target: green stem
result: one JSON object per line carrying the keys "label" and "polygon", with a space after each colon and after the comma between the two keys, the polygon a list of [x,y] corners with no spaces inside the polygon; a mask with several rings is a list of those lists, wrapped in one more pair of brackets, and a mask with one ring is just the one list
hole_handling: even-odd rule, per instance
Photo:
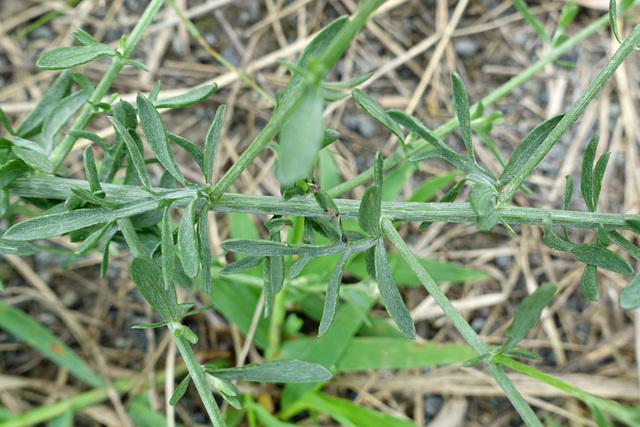
{"label": "green stem", "polygon": [[542,424],[536,416],[532,409],[519,392],[501,367],[494,363],[488,363],[489,370],[496,381],[505,392],[512,404],[527,426],[538,426],[542,427]]}
{"label": "green stem", "polygon": [[613,74],[628,55],[633,51],[635,46],[640,40],[640,23],[635,28],[589,86],[553,130],[538,147],[535,152],[529,158],[525,165],[518,170],[511,181],[505,186],[499,197],[499,202],[506,205],[511,199],[520,186],[566,131],[577,119],[586,107]]}
{"label": "green stem", "polygon": [[[154,16],[163,4],[164,0],[152,0],[127,39],[125,45],[120,54],[115,56],[109,68],[101,80],[85,106],[70,130],[83,130],[89,123],[95,114],[95,110],[92,104],[100,103],[108,91],[145,31],[150,24]],[[61,142],[56,147],[50,156],[50,160],[54,167],[54,170],[60,167],[78,139],[70,134],[73,132],[68,132]]]}

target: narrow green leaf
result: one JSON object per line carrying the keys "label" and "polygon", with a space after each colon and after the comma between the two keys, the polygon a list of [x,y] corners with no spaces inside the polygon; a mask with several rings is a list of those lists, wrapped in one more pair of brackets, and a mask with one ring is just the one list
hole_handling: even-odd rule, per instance
{"label": "narrow green leaf", "polygon": [[100,44],[100,42],[83,29],[76,27],[76,32],[72,32],[71,34],[74,39],[79,43],[82,45]]}
{"label": "narrow green leaf", "polygon": [[[88,237],[84,241],[73,253],[78,256],[83,255],[91,249],[92,249],[95,244],[107,234],[111,234],[115,233],[115,229],[117,229],[117,225],[115,221],[113,221],[106,224],[98,230],[94,232]],[[109,230],[112,233],[108,233]]]}
{"label": "narrow green leaf", "polygon": [[11,135],[15,135],[16,133],[13,128],[8,118],[2,109],[1,107],[0,110],[0,122]]}
{"label": "narrow green leaf", "polygon": [[263,262],[264,258],[263,256],[257,256],[251,255],[240,259],[226,266],[220,270],[220,273],[226,275],[240,273],[250,269],[259,265]]}
{"label": "narrow green leaf", "polygon": [[161,227],[161,241],[162,263],[162,270],[164,289],[167,289],[173,285],[173,280],[175,272],[175,251],[173,235],[173,230],[170,212],[172,206],[165,207],[163,213]]}
{"label": "narrow green leaf", "polygon": [[272,257],[265,257],[263,267],[263,276],[264,298],[264,318],[270,317],[273,305],[274,299],[274,289],[272,277],[272,264],[270,261]]}
{"label": "narrow green leaf", "polygon": [[73,375],[93,387],[100,388],[104,387],[103,381],[76,353],[39,323],[23,312],[11,306],[0,300],[0,328],[17,337],[22,340],[58,365],[67,369]]}
{"label": "narrow green leaf", "polygon": [[169,143],[165,127],[159,114],[152,103],[141,94],[138,94],[137,101],[140,119],[140,124],[146,139],[149,145],[156,156],[165,169],[171,173],[179,183],[186,185],[184,177],[176,164],[170,149]]}
{"label": "narrow green leaf", "polygon": [[599,135],[595,134],[589,142],[584,154],[583,158],[581,180],[581,188],[582,194],[588,209],[591,213],[596,211],[596,205],[594,202],[593,188],[594,190],[593,173],[593,167],[595,159],[597,147],[599,139]]}
{"label": "narrow green leaf", "polygon": [[136,67],[146,72],[149,72],[149,70],[147,66],[143,63],[139,61],[132,59],[128,58],[124,63],[124,65],[131,65]]}
{"label": "narrow green leaf", "polygon": [[79,91],[69,95],[58,102],[51,113],[47,116],[43,124],[42,131],[42,146],[48,151],[52,151],[56,137],[64,126],[86,103],[88,96],[84,91]]}
{"label": "narrow green leaf", "polygon": [[180,252],[180,257],[183,268],[186,275],[192,278],[197,277],[199,266],[199,254],[197,242],[195,234],[195,210],[198,199],[194,198],[188,205],[184,212],[179,226],[178,237],[178,245]]}
{"label": "narrow green leaf", "polygon": [[167,322],[176,321],[180,316],[180,309],[178,305],[174,286],[170,286],[165,290],[163,284],[162,272],[160,267],[152,260],[143,256],[137,256],[131,260],[130,267],[130,273],[132,280],[145,299],[160,316]]}
{"label": "narrow green leaf", "polygon": [[574,186],[574,181],[572,176],[567,174],[566,179],[566,183],[565,190],[563,195],[562,204],[562,210],[568,210],[573,192]]}
{"label": "narrow green leaf", "polygon": [[89,183],[91,192],[94,192],[102,190],[100,183],[96,166],[92,147],[89,145],[84,149],[83,156],[85,169],[87,180]]}
{"label": "narrow green leaf", "polygon": [[[266,258],[265,261],[270,264],[270,280],[274,295],[277,294],[282,288],[284,281],[284,260],[282,256],[272,256]],[[278,239],[275,241],[281,241],[278,234]]]}
{"label": "narrow green leaf", "polygon": [[581,262],[626,275],[631,275],[634,271],[630,264],[622,257],[616,253],[595,244],[582,244],[576,246],[571,249],[571,253],[573,254],[575,259]]}
{"label": "narrow green leaf", "polygon": [[102,138],[96,134],[92,132],[80,130],[72,130],[67,133],[76,138],[83,138],[95,143],[102,148],[105,152],[109,152],[110,148]]}
{"label": "narrow green leaf", "polygon": [[261,364],[251,364],[241,367],[218,369],[214,369],[206,368],[207,372],[219,378],[252,382],[269,382],[290,383],[307,382],[324,381],[331,378],[331,373],[323,366],[313,363],[297,360],[280,360],[278,361],[268,362]]}
{"label": "narrow green leaf", "polygon": [[412,339],[415,339],[415,326],[408,310],[402,299],[397,286],[393,279],[386,255],[383,238],[378,238],[375,248],[375,262],[376,280],[383,300],[388,313],[406,336]]}
{"label": "narrow green leaf", "polygon": [[625,219],[625,222],[629,229],[633,231],[634,233],[639,234],[640,234],[640,219]]}
{"label": "narrow green leaf", "polygon": [[112,240],[108,239],[103,250],[103,255],[101,260],[100,271],[100,278],[105,277],[106,274],[108,269],[109,257],[109,249],[111,241]]}
{"label": "narrow green leaf", "polygon": [[0,254],[11,254],[21,256],[27,256],[35,254],[39,252],[38,248],[30,243],[18,240],[13,240],[4,238],[0,238]]}
{"label": "narrow green leaf", "polygon": [[205,172],[204,154],[202,150],[194,143],[187,139],[182,137],[168,132],[167,134],[169,139],[178,145],[186,151],[194,160],[198,165],[203,173]]}
{"label": "narrow green leaf", "polygon": [[198,225],[198,242],[201,254],[200,260],[202,269],[202,282],[204,291],[206,295],[211,295],[211,258],[212,260],[208,231],[208,210],[209,206],[208,203],[204,203],[199,214]]}
{"label": "narrow green leaf", "polygon": [[107,117],[113,125],[116,131],[125,142],[129,155],[129,159],[135,168],[144,188],[148,190],[152,189],[148,173],[146,169],[143,156],[134,140],[121,122],[114,117]]}
{"label": "narrow green leaf", "polygon": [[451,75],[453,90],[453,97],[455,108],[455,112],[459,123],[463,141],[464,141],[469,157],[475,158],[471,137],[471,129],[470,122],[471,122],[468,96],[463,82],[461,78],[457,73],[453,72]]}
{"label": "narrow green leaf", "polygon": [[593,200],[594,208],[597,209],[598,200],[601,191],[604,174],[610,157],[610,153],[606,152],[600,157],[596,163],[594,170],[593,177]]}
{"label": "narrow green leaf", "polygon": [[190,375],[185,375],[187,376],[183,379],[175,390],[169,401],[170,406],[175,406],[179,400],[183,397],[187,390],[191,377]]}
{"label": "narrow green leaf", "polygon": [[499,352],[504,352],[513,349],[526,335],[540,317],[542,311],[550,302],[557,289],[556,285],[552,283],[547,282],[542,285],[533,293],[522,300],[515,311],[512,323],[506,331],[506,339]]}
{"label": "narrow green leaf", "polygon": [[214,82],[214,84],[203,86],[189,91],[181,95],[176,96],[152,102],[155,108],[183,108],[203,101],[213,94],[217,90],[218,86]]}
{"label": "narrow green leaf", "polygon": [[278,216],[275,216],[265,222],[265,226],[269,231],[270,236],[274,234],[274,233],[278,233],[286,227],[284,226],[293,227],[295,223],[291,219]]}
{"label": "narrow green leaf", "polygon": [[577,245],[566,238],[557,233],[553,226],[552,221],[550,215],[545,215],[543,219],[544,232],[543,239],[544,243],[549,247],[556,250],[563,251],[569,251]]}
{"label": "narrow green leaf", "polygon": [[[181,319],[186,317],[195,315],[206,311],[210,309],[216,305],[212,303],[208,305],[207,305],[195,310],[190,311],[181,315]],[[180,304],[181,306],[185,306],[185,304]],[[193,306],[193,303],[189,305]]]}
{"label": "narrow green leaf", "polygon": [[616,244],[622,249],[636,259],[640,261],[640,248],[639,248],[628,240],[618,232],[614,230],[610,230],[612,231],[608,231],[608,237]]}
{"label": "narrow green leaf", "polygon": [[594,265],[587,265],[583,273],[581,280],[581,290],[585,298],[591,301],[599,301],[599,292],[597,283],[596,279],[597,267]]}
{"label": "narrow green leaf", "polygon": [[613,34],[618,42],[618,43],[622,44],[618,29],[617,22],[617,0],[610,0],[609,5],[609,18]]}
{"label": "narrow green leaf", "polygon": [[369,79],[374,74],[370,72],[369,73],[365,73],[356,77],[345,82],[324,82],[324,87],[332,89],[350,89],[363,83]]}
{"label": "narrow green leaf", "polygon": [[508,350],[501,353],[503,354],[503,355],[511,357],[511,356],[516,357],[522,358],[530,360],[540,360],[540,357],[536,354],[530,351],[522,349],[516,348],[512,348]]}
{"label": "narrow green leaf", "polygon": [[211,185],[213,175],[215,159],[223,125],[224,117],[226,110],[226,105],[220,105],[216,112],[215,117],[208,131],[205,139],[204,154],[204,170],[205,180],[207,184]]}
{"label": "narrow green leaf", "polygon": [[156,102],[158,96],[161,89],[161,82],[159,79],[154,85],[148,97],[149,101]]}
{"label": "narrow green leaf", "polygon": [[108,45],[92,43],[86,46],[79,46],[55,48],[46,52],[37,59],[36,64],[39,68],[47,70],[58,70],[71,68],[83,64],[87,63],[101,56],[116,56],[116,51]]}
{"label": "narrow green leaf", "polygon": [[466,368],[474,366],[481,362],[488,360],[491,356],[491,354],[490,353],[486,353],[484,354],[478,355],[464,362],[461,366]]}
{"label": "narrow green leaf", "polygon": [[514,5],[517,10],[522,14],[524,18],[547,43],[551,41],[550,37],[547,33],[543,25],[535,16],[529,9],[526,3],[522,0],[513,0]]}
{"label": "narrow green leaf", "polygon": [[324,106],[324,101],[322,97],[322,88],[319,84],[308,83],[304,93],[290,119],[284,126],[281,133],[279,148],[279,157],[276,170],[276,174],[282,186],[287,187],[293,186],[297,180],[305,178],[311,175],[312,169],[324,135],[322,114]]}
{"label": "narrow green leaf", "polygon": [[469,200],[472,208],[477,216],[476,222],[479,230],[482,231],[489,231],[497,223],[498,219],[495,203],[497,200],[498,195],[497,191],[493,186],[480,183],[476,183],[470,188]]}
{"label": "narrow green leaf", "polygon": [[91,82],[88,77],[81,73],[74,72],[72,75],[73,80],[79,85],[84,93],[89,97],[92,95],[95,90],[95,88]]}
{"label": "narrow green leaf", "polygon": [[25,163],[35,170],[45,173],[53,173],[53,166],[46,155],[42,154],[40,151],[24,145],[17,145],[17,144],[12,147],[12,152]]}
{"label": "narrow green leaf", "polygon": [[382,190],[377,184],[372,184],[366,189],[360,204],[358,216],[359,224],[363,231],[364,231],[370,235],[377,236],[381,235],[380,225]]}
{"label": "narrow green leaf", "polygon": [[374,183],[383,188],[384,170],[384,164],[382,155],[379,151],[375,153],[374,162]]}
{"label": "narrow green leaf", "polygon": [[619,298],[619,304],[621,308],[629,310],[634,309],[640,307],[640,273],[638,273],[622,291]]}
{"label": "narrow green leaf", "polygon": [[379,238],[372,237],[352,242],[348,245],[341,243],[322,245],[292,244],[284,242],[276,242],[265,240],[241,239],[230,239],[221,243],[222,247],[227,250],[252,255],[268,256],[285,255],[292,255],[311,256],[315,257],[325,255],[340,253],[347,251],[363,251],[373,246]]}
{"label": "narrow green leaf", "polygon": [[314,257],[310,256],[301,256],[292,266],[290,270],[290,278],[292,279],[298,276],[304,268]]}
{"label": "narrow green leaf", "polygon": [[141,324],[135,325],[130,328],[134,329],[152,329],[160,327],[167,325],[168,322],[165,321],[151,324]]}
{"label": "narrow green leaf", "polygon": [[351,254],[350,252],[344,252],[336,264],[332,275],[329,281],[325,298],[324,308],[319,328],[318,336],[322,336],[327,332],[335,317],[336,309],[339,299],[341,282],[344,269]]}
{"label": "narrow green leaf", "polygon": [[29,138],[39,133],[42,125],[46,117],[51,113],[58,102],[69,94],[73,82],[70,71],[64,71],[59,76],[45,93],[34,109],[20,125],[15,133],[23,138]]}
{"label": "narrow green leaf", "polygon": [[198,343],[198,338],[195,334],[188,326],[184,325],[183,324],[180,330],[180,335],[184,337],[189,343],[194,344],[194,345]]}
{"label": "narrow green leaf", "polygon": [[359,89],[354,89],[352,92],[352,97],[361,108],[369,115],[395,135],[402,143],[404,146],[405,142],[404,134],[397,123],[389,117],[384,109],[366,93]]}
{"label": "narrow green leaf", "polygon": [[500,187],[507,185],[514,177],[517,171],[521,169],[531,157],[544,139],[549,135],[564,116],[564,114],[560,114],[546,120],[531,131],[518,146],[515,150],[504,169],[498,181]]}

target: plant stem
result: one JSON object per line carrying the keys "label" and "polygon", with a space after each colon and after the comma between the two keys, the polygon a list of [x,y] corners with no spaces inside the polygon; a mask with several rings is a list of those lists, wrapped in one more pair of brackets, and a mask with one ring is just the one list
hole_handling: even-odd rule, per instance
{"label": "plant stem", "polygon": [[499,197],[499,203],[507,204],[511,199],[520,186],[566,131],[577,119],[586,107],[604,85],[627,56],[633,51],[635,46],[640,40],[640,24],[638,24],[616,52],[599,73],[594,80],[557,125],[529,158],[525,165],[516,172],[513,178],[504,188]]}
{"label": "plant stem", "polygon": [[538,426],[542,427],[542,424],[536,416],[532,409],[519,392],[501,367],[494,363],[488,363],[489,370],[496,381],[505,392],[514,407],[525,423],[529,426]]}
{"label": "plant stem", "polygon": [[[76,120],[70,130],[83,130],[89,123],[95,114],[95,110],[92,104],[100,103],[108,91],[145,31],[150,24],[154,16],[163,4],[164,0],[152,0],[127,39],[121,54],[115,56],[109,68],[101,80],[85,106]],[[55,148],[51,154],[50,160],[53,165],[54,170],[60,167],[73,147],[78,138],[71,135],[72,132],[68,132],[60,143]]]}

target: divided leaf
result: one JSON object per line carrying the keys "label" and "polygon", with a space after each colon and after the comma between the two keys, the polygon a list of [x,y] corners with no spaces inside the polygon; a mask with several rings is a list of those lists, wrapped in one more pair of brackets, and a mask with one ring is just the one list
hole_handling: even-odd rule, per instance
{"label": "divided leaf", "polygon": [[180,316],[180,309],[178,304],[174,286],[170,286],[164,290],[162,273],[161,268],[152,260],[143,256],[139,256],[132,259],[130,265],[130,272],[132,280],[145,299],[162,318],[167,322],[176,321]]}
{"label": "divided leaf", "polygon": [[319,327],[318,336],[322,336],[327,332],[335,317],[337,304],[339,300],[341,280],[347,262],[352,252],[344,252],[336,264],[328,285],[327,289],[322,317]]}
{"label": "divided leaf", "polygon": [[366,93],[359,89],[354,89],[352,92],[352,97],[361,108],[369,115],[395,135],[401,142],[404,146],[405,142],[404,135],[399,125],[387,115],[387,112],[375,101]]}
{"label": "divided leaf", "polygon": [[67,69],[79,65],[87,63],[101,56],[116,56],[116,51],[108,45],[98,43],[94,43],[84,46],[60,47],[44,52],[36,62],[36,66],[42,69],[49,70],[54,70]]}

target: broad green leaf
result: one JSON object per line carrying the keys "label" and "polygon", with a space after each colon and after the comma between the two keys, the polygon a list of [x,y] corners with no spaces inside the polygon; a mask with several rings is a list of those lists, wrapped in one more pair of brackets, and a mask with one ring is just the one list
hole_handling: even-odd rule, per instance
{"label": "broad green leaf", "polygon": [[137,256],[132,259],[130,265],[130,273],[132,280],[142,295],[152,307],[164,320],[169,322],[177,320],[180,316],[180,309],[178,305],[174,286],[169,286],[165,291],[164,287],[161,268],[152,260],[143,256]]}
{"label": "broad green leaf", "polygon": [[39,133],[42,125],[46,117],[51,113],[58,102],[69,94],[72,84],[72,79],[70,71],[64,71],[59,76],[45,93],[34,109],[20,125],[16,131],[16,134],[23,138],[29,138]]}
{"label": "broad green leaf", "polygon": [[198,246],[195,234],[195,210],[198,199],[194,198],[188,205],[185,210],[180,223],[178,233],[178,245],[180,252],[180,257],[183,268],[186,275],[192,278],[197,276],[199,268],[199,253]]}
{"label": "broad green leaf", "polygon": [[621,308],[631,310],[640,307],[640,273],[638,273],[622,291],[619,298],[619,304]]}
{"label": "broad green leaf", "polygon": [[354,89],[352,92],[352,97],[361,108],[369,115],[395,135],[402,143],[404,146],[405,142],[404,135],[399,125],[387,115],[383,108],[366,93],[359,89]]}
{"label": "broad green leaf", "polygon": [[344,269],[351,253],[347,252],[342,254],[334,269],[333,273],[329,281],[326,294],[323,313],[319,328],[318,336],[323,336],[328,330],[334,320],[339,299],[341,282]]}
{"label": "broad green leaf", "polygon": [[564,116],[564,114],[559,114],[545,121],[533,129],[516,148],[504,169],[498,181],[500,187],[507,185],[532,156],[542,141],[549,135]]}
{"label": "broad green leaf", "polygon": [[103,223],[160,208],[166,202],[156,198],[149,198],[133,202],[124,203],[111,208],[82,209],[71,211],[67,211],[50,215],[43,215],[26,220],[12,226],[5,234],[4,238],[19,240],[29,240],[42,239],[62,235],[81,228]]}
{"label": "broad green leaf", "polygon": [[183,108],[203,101],[213,94],[217,89],[218,87],[216,83],[209,85],[200,87],[189,91],[184,94],[152,102],[152,105],[156,108]]}
{"label": "broad green leaf", "polygon": [[498,219],[497,210],[495,205],[498,195],[497,190],[493,186],[480,183],[476,183],[470,188],[469,200],[472,208],[477,216],[476,222],[479,230],[482,231],[489,231],[497,223]]}
{"label": "broad green leaf", "polygon": [[265,240],[241,239],[230,239],[221,243],[222,247],[227,250],[252,255],[268,256],[285,255],[292,255],[319,256],[338,253],[342,253],[346,251],[363,251],[374,245],[378,241],[376,237],[366,238],[347,245],[339,243],[324,245],[314,245],[282,243]]}
{"label": "broad green leaf", "polygon": [[599,135],[595,134],[590,141],[585,151],[583,158],[581,180],[581,188],[582,194],[588,209],[591,213],[596,211],[596,204],[594,201],[594,196],[593,192],[594,188],[593,173],[593,166],[595,159],[597,147],[599,139]]}
{"label": "broad green leaf", "polygon": [[180,136],[171,133],[167,133],[170,140],[177,144],[187,152],[194,160],[198,165],[203,173],[205,172],[204,153],[196,144],[189,140]]}
{"label": "broad green leaf", "polygon": [[618,29],[617,20],[617,0],[610,0],[609,5],[609,18],[613,34],[618,42],[618,43],[622,44]]}
{"label": "broad green leaf", "polygon": [[21,176],[32,169],[22,160],[18,159],[13,159],[0,166],[0,189],[7,187],[13,180]]}
{"label": "broad green leaf", "polygon": [[379,185],[373,184],[366,189],[361,201],[358,216],[359,224],[363,231],[374,236],[379,236],[381,233],[380,225],[381,207],[382,191]]}
{"label": "broad green leaf", "polygon": [[282,186],[287,187],[293,186],[297,180],[310,176],[324,134],[322,113],[324,108],[324,101],[322,97],[322,88],[319,84],[308,83],[302,96],[289,120],[282,128],[278,150],[279,157],[276,170],[276,174]]}
{"label": "broad green leaf", "polygon": [[636,259],[640,261],[640,249],[615,230],[609,230],[608,233],[608,237],[623,250],[628,253]]}
{"label": "broad green leaf", "polygon": [[600,157],[596,163],[594,170],[593,177],[593,200],[594,208],[597,209],[598,200],[601,191],[604,174],[610,157],[610,153],[606,152]]}
{"label": "broad green leaf", "polygon": [[226,266],[219,272],[226,275],[240,273],[250,269],[259,265],[264,261],[264,256],[246,256]]}
{"label": "broad green leaf", "polygon": [[217,110],[213,121],[208,131],[205,139],[204,154],[204,167],[205,182],[210,185],[212,184],[212,180],[214,168],[214,164],[220,137],[221,135],[226,107],[225,105],[221,105]]}
{"label": "broad green leaf", "polygon": [[[95,244],[107,234],[111,234],[115,233],[117,226],[116,222],[113,221],[106,224],[98,230],[92,233],[74,252],[75,255],[82,255],[92,249]],[[109,230],[112,233],[108,233]]]}
{"label": "broad green leaf", "polygon": [[420,342],[411,341],[403,337],[356,337],[352,341],[337,366],[338,372],[346,372],[397,369],[443,365],[463,362],[475,356],[475,351],[467,345],[448,343],[443,344],[430,341]]}
{"label": "broad green leaf", "polygon": [[94,192],[102,190],[100,183],[95,161],[93,150],[90,145],[85,148],[83,153],[83,157],[85,169],[86,176],[89,183],[91,192]]}
{"label": "broad green leaf", "polygon": [[35,254],[39,252],[39,250],[36,246],[24,241],[7,239],[3,237],[4,238],[0,238],[0,254],[11,254],[21,256],[27,256]]}
{"label": "broad green leaf", "polygon": [[626,275],[631,275],[634,271],[630,264],[618,254],[600,246],[593,244],[582,244],[573,247],[571,251],[575,259],[581,262]]}
{"label": "broad green leaf", "polygon": [[72,130],[67,133],[76,138],[83,138],[95,143],[103,149],[106,153],[111,149],[106,143],[103,138],[92,132],[80,130]]}
{"label": "broad green leaf", "polygon": [[61,47],[50,50],[41,55],[36,62],[36,66],[42,69],[49,70],[58,70],[71,68],[83,64],[87,63],[101,56],[116,56],[116,51],[108,45],[91,43],[93,44],[85,46]]}
{"label": "broad green leaf", "polygon": [[331,373],[323,366],[313,363],[297,360],[277,360],[279,361],[268,362],[260,364],[251,364],[240,367],[219,369],[207,369],[208,372],[219,378],[230,380],[235,380],[253,382],[301,383],[306,382],[324,381],[331,378]]}
{"label": "broad green leaf", "polygon": [[415,326],[408,310],[402,299],[397,286],[393,279],[386,255],[383,238],[379,238],[375,247],[375,261],[376,281],[387,311],[393,320],[407,337],[415,340]]}
{"label": "broad green leaf", "polygon": [[0,328],[24,341],[58,365],[67,369],[71,374],[95,388],[103,388],[104,384],[101,378],[72,350],[63,342],[51,333],[39,323],[23,312],[7,304],[0,300]]}
{"label": "broad green leaf", "polygon": [[179,400],[183,397],[188,387],[189,383],[192,377],[188,374],[180,383],[176,389],[175,390],[169,401],[170,406],[175,406]]}
{"label": "broad green leaf", "polygon": [[129,159],[135,168],[139,178],[142,183],[143,187],[150,191],[151,185],[148,173],[145,166],[143,155],[127,129],[125,129],[124,125],[114,117],[108,117],[117,132],[126,144],[129,155]]}
{"label": "broad green leaf", "polygon": [[173,230],[170,212],[171,207],[169,206],[165,207],[163,213],[161,227],[161,241],[162,263],[162,271],[164,287],[166,290],[173,285],[173,280],[175,272],[175,245],[173,237]]}
{"label": "broad green leaf", "polygon": [[599,292],[597,283],[596,279],[597,267],[594,265],[587,265],[583,273],[581,280],[581,290],[585,298],[591,301],[599,301]]}
{"label": "broad green leaf", "polygon": [[140,119],[140,124],[146,139],[149,145],[156,156],[165,169],[171,173],[179,183],[186,185],[184,177],[180,171],[172,155],[165,127],[159,114],[151,102],[141,94],[138,94],[137,101]]}
{"label": "broad green leaf", "polygon": [[468,96],[463,82],[461,78],[457,73],[454,72],[451,74],[453,90],[453,99],[455,107],[455,111],[460,127],[461,135],[467,149],[468,156],[475,159],[471,137],[471,129],[470,122],[471,122]]}
{"label": "broad green leaf", "polygon": [[550,37],[547,33],[543,25],[529,9],[526,3],[522,0],[513,0],[514,5],[517,10],[522,14],[524,18],[544,40],[548,43],[551,41]]}
{"label": "broad green leaf", "polygon": [[63,127],[85,104],[89,96],[84,91],[79,91],[69,95],[58,102],[51,113],[46,118],[43,124],[42,131],[42,146],[49,152],[53,150],[55,138]]}
{"label": "broad green leaf", "polygon": [[499,351],[504,352],[514,348],[526,335],[540,317],[542,311],[550,302],[557,289],[556,285],[552,283],[547,282],[542,285],[533,293],[522,300],[516,309],[514,314],[512,323],[506,331],[506,340]]}
{"label": "broad green leaf", "polygon": [[209,204],[205,202],[201,209],[198,220],[198,243],[201,253],[200,259],[202,270],[202,282],[205,294],[210,296],[211,290],[211,258],[212,260],[208,231],[208,212]]}
{"label": "broad green leaf", "polygon": [[543,219],[544,231],[543,240],[546,245],[552,249],[563,251],[569,251],[577,245],[566,238],[557,233],[552,223],[551,217],[547,213]]}

